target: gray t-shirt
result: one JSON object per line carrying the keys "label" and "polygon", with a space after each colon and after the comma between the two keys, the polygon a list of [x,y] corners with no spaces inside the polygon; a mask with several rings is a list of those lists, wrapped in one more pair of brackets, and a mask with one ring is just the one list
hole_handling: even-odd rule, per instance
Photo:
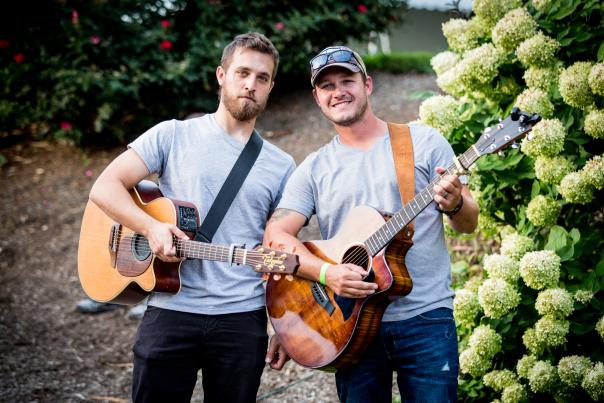
{"label": "gray t-shirt", "polygon": [[[195,203],[202,222],[245,144],[228,135],[217,123],[213,113],[201,117],[183,121],[173,120],[160,123],[147,131],[129,145],[143,160],[150,172],[158,173],[160,189],[165,197]],[[173,310],[205,314],[221,314],[251,311],[264,307],[264,291],[261,275],[247,266],[231,266],[225,263],[187,259],[181,266],[181,291],[176,294],[153,293],[148,301],[150,305]],[[233,243],[251,248],[261,243],[266,222],[279,202],[285,183],[295,168],[293,157],[264,140],[261,152],[213,238],[215,244],[228,245]]]}
{"label": "gray t-shirt", "polygon": [[[364,151],[342,144],[338,135],[332,141],[307,157],[290,178],[278,207],[296,211],[309,218],[316,213],[323,240],[333,238],[352,207],[367,205],[382,211],[394,213],[402,208],[389,134],[375,141],[371,149]],[[452,308],[454,293],[451,288],[450,261],[444,238],[442,216],[431,203],[415,220],[414,244],[407,253],[405,261],[413,282],[413,289],[407,296],[395,300],[387,308],[383,321],[404,320],[433,309],[441,307]],[[454,153],[447,140],[434,129],[418,124],[411,124],[410,129],[414,152],[415,178],[415,193],[419,193],[436,177],[435,168],[439,166],[447,168],[453,161]]]}

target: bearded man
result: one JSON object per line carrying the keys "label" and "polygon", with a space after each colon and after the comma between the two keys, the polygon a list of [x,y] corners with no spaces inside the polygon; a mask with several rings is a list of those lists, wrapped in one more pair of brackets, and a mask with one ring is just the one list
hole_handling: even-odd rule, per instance
{"label": "bearded man", "polygon": [[[268,340],[262,276],[252,270],[234,269],[228,264],[201,260],[186,260],[181,265],[181,290],[176,294],[152,293],[134,343],[134,364],[132,397],[134,402],[189,402],[201,368],[205,402],[248,402],[255,401],[266,357]],[[128,149],[109,164],[96,181],[89,197],[112,219],[146,237],[154,254],[166,263],[180,261],[172,239],[187,236],[174,225],[158,221],[146,213],[133,202],[129,190],[151,173],[158,174],[160,191],[167,197],[194,203],[198,207],[201,223],[247,142],[251,139],[257,116],[265,107],[277,71],[279,56],[273,44],[263,34],[247,33],[236,37],[225,47],[216,75],[220,88],[220,100],[217,112],[193,119],[165,121],[151,128],[130,144]],[[261,138],[262,146],[260,153],[223,220],[211,240],[219,244],[257,245],[261,242],[266,222],[278,203],[285,183],[296,166],[291,156]],[[283,362],[272,352],[269,361],[274,368],[280,368]]]}

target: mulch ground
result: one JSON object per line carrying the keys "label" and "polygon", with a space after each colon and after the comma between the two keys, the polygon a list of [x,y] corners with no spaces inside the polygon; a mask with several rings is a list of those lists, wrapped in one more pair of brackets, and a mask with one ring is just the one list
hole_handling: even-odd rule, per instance
{"label": "mulch ground", "polygon": [[[3,230],[0,236],[0,377],[0,401],[15,402],[129,402],[132,367],[132,345],[138,322],[127,317],[125,308],[96,315],[85,315],[74,311],[74,304],[85,295],[79,284],[76,265],[77,247],[81,217],[91,185],[101,171],[123,148],[98,151],[84,151],[69,145],[44,142],[29,142],[0,150],[9,161],[0,168],[0,183],[5,195],[0,208],[0,218]],[[257,124],[267,139],[292,154],[298,163],[309,153],[330,140],[333,133],[329,122],[322,117],[310,94],[310,89],[273,99]],[[282,371],[265,370],[257,399],[268,402],[337,402],[333,375],[303,368],[290,361]],[[416,119],[419,102],[412,95],[419,91],[437,91],[433,76],[376,74],[373,107],[377,114],[385,119],[402,122]],[[302,233],[305,239],[318,239],[317,225],[312,225]],[[192,401],[203,402],[203,393],[198,383]]]}

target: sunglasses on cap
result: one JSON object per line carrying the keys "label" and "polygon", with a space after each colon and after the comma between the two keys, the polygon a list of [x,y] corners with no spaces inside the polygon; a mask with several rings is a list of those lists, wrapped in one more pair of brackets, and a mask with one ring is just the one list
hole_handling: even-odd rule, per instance
{"label": "sunglasses on cap", "polygon": [[316,70],[326,65],[333,63],[351,63],[361,68],[357,59],[352,51],[344,49],[337,49],[337,48],[332,51],[327,53],[323,53],[316,56],[309,63],[312,70]]}

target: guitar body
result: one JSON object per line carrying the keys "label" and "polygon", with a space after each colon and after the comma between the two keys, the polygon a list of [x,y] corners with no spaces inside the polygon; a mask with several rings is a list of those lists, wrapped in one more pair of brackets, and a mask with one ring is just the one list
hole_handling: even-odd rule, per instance
{"label": "guitar body", "polygon": [[266,288],[267,308],[272,325],[279,337],[281,343],[291,358],[303,366],[325,370],[340,369],[355,363],[377,333],[382,316],[393,296],[404,296],[412,290],[412,282],[404,262],[404,256],[412,244],[411,238],[396,237],[385,250],[373,257],[368,255],[363,258],[363,242],[386,222],[383,216],[372,207],[362,206],[352,209],[336,236],[328,240],[306,242],[305,246],[316,256],[332,263],[348,262],[371,267],[370,280],[379,285],[376,293],[366,298],[352,299],[336,296],[330,289],[319,284],[296,276],[292,281],[269,279]]}
{"label": "guitar body", "polygon": [[[166,263],[155,257],[149,250],[145,239],[128,228],[118,224],[110,218],[90,199],[86,206],[82,222],[78,251],[78,273],[83,289],[90,298],[102,302],[111,302],[123,304],[134,304],[140,302],[152,291],[174,293],[180,290],[180,263]],[[154,183],[149,181],[142,181],[130,193],[136,204],[148,214],[160,221],[176,225],[191,237],[199,223],[199,217],[196,207],[190,203],[172,200],[164,197]]]}

